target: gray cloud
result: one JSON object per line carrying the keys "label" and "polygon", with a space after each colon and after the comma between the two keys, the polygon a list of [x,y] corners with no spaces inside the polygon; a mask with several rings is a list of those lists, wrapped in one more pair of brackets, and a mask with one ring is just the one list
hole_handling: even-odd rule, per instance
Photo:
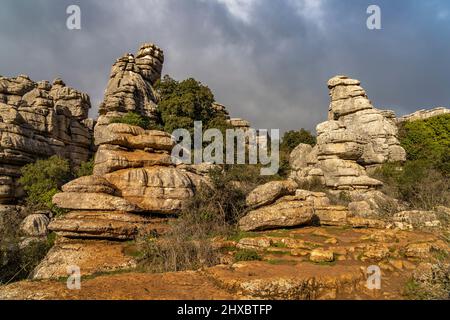
{"label": "gray cloud", "polygon": [[[53,78],[59,75],[70,85],[89,93],[95,107],[101,101],[112,63],[124,53],[136,51],[141,42],[152,41],[165,50],[166,59],[164,72],[180,80],[192,76],[211,87],[218,101],[228,106],[233,116],[247,118],[257,128],[298,129],[302,127],[314,129],[316,124],[326,119],[328,104],[327,79],[336,74],[347,74],[361,80],[376,107],[391,108],[401,115],[422,108],[449,104],[450,45],[450,3],[446,0],[399,0],[395,1],[337,0],[252,0],[249,6],[239,7],[234,0],[191,0],[109,1],[87,0],[82,1],[58,0],[2,0],[0,14],[0,74],[10,76],[24,73],[36,80]],[[366,27],[366,9],[371,4],[378,4],[382,10],[383,30],[369,31]],[[72,31],[66,29],[66,7],[71,4],[78,4],[82,11],[82,30]]]}

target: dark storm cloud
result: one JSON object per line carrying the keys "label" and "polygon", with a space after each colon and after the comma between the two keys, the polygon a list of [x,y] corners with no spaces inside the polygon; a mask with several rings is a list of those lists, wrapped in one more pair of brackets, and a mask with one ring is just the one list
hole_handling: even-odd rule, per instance
{"label": "dark storm cloud", "polygon": [[[376,107],[391,108],[401,115],[422,108],[449,104],[450,44],[450,3],[446,0],[436,1],[408,0],[386,1],[347,0],[287,0],[283,1],[263,0],[156,0],[147,1],[93,0],[77,1],[63,0],[2,0],[0,14],[0,75],[11,76],[24,73],[36,80],[53,78],[59,75],[70,85],[89,93],[95,108],[100,102],[108,79],[110,68],[116,58],[127,52],[135,52],[141,42],[152,41],[165,50],[166,59],[164,72],[178,79],[192,76],[211,86],[218,101],[228,106],[233,116],[247,118],[257,128],[297,129],[303,127],[313,130],[316,124],[326,119],[328,104],[327,79],[336,74],[347,74],[361,80]],[[66,28],[66,7],[71,4],[78,4],[82,11],[82,30],[71,31]],[[382,12],[382,30],[371,31],[366,28],[366,8],[372,4],[380,5]]]}

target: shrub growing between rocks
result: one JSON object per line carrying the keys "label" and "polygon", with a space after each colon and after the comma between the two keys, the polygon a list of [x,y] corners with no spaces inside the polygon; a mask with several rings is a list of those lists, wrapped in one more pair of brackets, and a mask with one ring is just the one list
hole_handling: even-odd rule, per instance
{"label": "shrub growing between rocks", "polygon": [[392,196],[408,203],[415,209],[431,210],[440,205],[446,206],[450,206],[450,177],[431,167],[429,162],[421,160],[416,161],[409,161],[403,166],[392,164],[386,164],[376,170],[374,177],[384,182],[384,192]]}
{"label": "shrub growing between rocks", "polygon": [[75,174],[77,178],[79,178],[85,176],[90,176],[93,174],[94,164],[94,160],[93,158],[88,161],[81,163],[81,165],[76,169]]}
{"label": "shrub growing between rocks", "polygon": [[4,229],[0,237],[0,285],[26,279],[29,275],[46,255],[49,249],[53,246],[54,238],[54,234],[50,234],[47,239],[47,241],[34,241],[24,246],[20,244],[21,240],[20,227],[21,218],[17,216],[17,219],[11,219]]}
{"label": "shrub growing between rocks", "polygon": [[179,82],[167,76],[156,83],[155,87],[160,97],[158,107],[165,132],[172,132],[176,129],[183,128],[193,133],[194,121],[202,121],[204,129],[212,128],[216,128],[220,130],[229,127],[226,121],[224,114],[216,111],[212,106],[214,102],[214,96],[210,89],[206,86],[192,78],[187,79]]}
{"label": "shrub growing between rocks", "polygon": [[63,212],[52,203],[52,197],[59,192],[60,187],[72,179],[72,175],[68,160],[63,159],[55,156],[45,160],[39,160],[34,163],[24,166],[21,170],[22,176],[19,180],[19,182],[23,187],[26,194],[26,204],[31,211],[36,210],[50,210],[56,214]]}
{"label": "shrub growing between rocks", "polygon": [[203,185],[199,188],[187,207],[180,216],[171,226],[171,230],[160,238],[145,241],[142,246],[143,256],[140,263],[145,269],[155,272],[161,272],[187,270],[191,270],[218,264],[220,260],[220,249],[214,246],[213,239],[230,237],[237,232],[236,223],[245,213],[245,200],[247,195],[258,183],[261,177],[257,168],[249,169],[250,166],[226,166],[210,171],[211,185]]}
{"label": "shrub growing between rocks", "polygon": [[298,131],[289,131],[284,134],[282,140],[280,147],[281,150],[285,150],[290,153],[291,152],[299,145],[302,144],[308,144],[314,147],[317,141],[317,140],[315,136],[311,134],[311,132],[306,130],[303,128]]}
{"label": "shrub growing between rocks", "polygon": [[431,167],[440,171],[444,174],[450,174],[450,114],[433,117],[425,120],[419,120],[402,124],[399,133],[400,143],[407,153],[407,159],[411,161],[424,161]]}
{"label": "shrub growing between rocks", "polygon": [[135,112],[128,112],[128,113],[121,117],[112,118],[111,123],[121,123],[140,127],[147,130],[162,130],[162,126],[152,123],[152,121],[148,117],[141,115]]}

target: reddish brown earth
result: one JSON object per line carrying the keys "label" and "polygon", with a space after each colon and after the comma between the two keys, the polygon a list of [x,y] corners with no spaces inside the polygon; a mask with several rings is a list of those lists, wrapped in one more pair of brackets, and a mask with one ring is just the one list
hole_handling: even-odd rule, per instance
{"label": "reddish brown earth", "polygon": [[[237,239],[219,242],[223,247],[224,254],[223,261],[229,263],[201,270],[172,273],[154,274],[135,271],[117,271],[96,275],[83,275],[80,290],[68,290],[65,280],[53,280],[23,281],[0,288],[0,299],[172,299],[179,300],[212,299],[404,299],[403,290],[412,273],[421,263],[435,261],[436,254],[450,252],[448,244],[435,233],[372,229],[351,229],[343,227],[309,227],[307,228],[243,234]],[[380,290],[370,290],[366,288],[367,280],[367,268],[372,264],[380,267],[382,275]],[[258,251],[262,260],[258,261],[234,262],[233,257],[236,251],[251,248]],[[310,262],[311,252],[318,249],[333,253],[334,262]]]}

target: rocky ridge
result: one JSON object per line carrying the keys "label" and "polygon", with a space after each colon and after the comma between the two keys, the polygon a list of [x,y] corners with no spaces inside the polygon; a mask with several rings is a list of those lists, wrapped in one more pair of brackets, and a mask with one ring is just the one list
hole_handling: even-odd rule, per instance
{"label": "rocky ridge", "polygon": [[415,112],[411,114],[407,115],[397,118],[397,123],[401,124],[402,123],[406,122],[410,122],[418,120],[425,120],[433,117],[450,113],[450,109],[442,107],[437,107],[437,108],[426,110],[428,109],[423,109]]}
{"label": "rocky ridge", "polygon": [[22,196],[21,188],[17,185],[21,167],[38,159],[58,155],[63,158],[69,159],[72,165],[76,166],[90,158],[93,151],[93,145],[92,141],[94,121],[88,118],[88,112],[91,106],[88,95],[77,90],[66,86],[64,82],[58,78],[52,84],[47,81],[35,82],[23,75],[13,78],[0,77],[0,203],[16,203],[18,198]]}

